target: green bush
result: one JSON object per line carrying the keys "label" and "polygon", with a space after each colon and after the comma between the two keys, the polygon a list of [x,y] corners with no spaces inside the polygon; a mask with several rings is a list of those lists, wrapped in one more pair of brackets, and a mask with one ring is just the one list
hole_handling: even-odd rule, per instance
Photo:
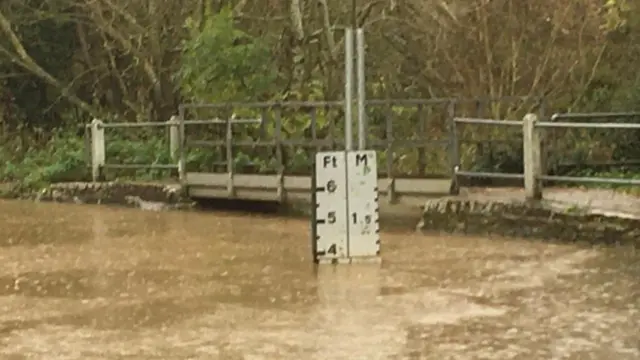
{"label": "green bush", "polygon": [[0,169],[0,182],[15,182],[27,187],[35,187],[45,183],[80,180],[86,178],[88,172],[85,162],[84,140],[72,133],[56,131],[48,140],[42,143],[34,143],[24,147],[25,140],[21,138],[17,138],[5,140],[0,148],[0,163],[5,164]]}

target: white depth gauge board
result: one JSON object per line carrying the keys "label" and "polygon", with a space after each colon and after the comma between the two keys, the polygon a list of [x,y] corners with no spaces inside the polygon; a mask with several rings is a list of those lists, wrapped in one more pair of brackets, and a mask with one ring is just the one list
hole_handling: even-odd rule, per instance
{"label": "white depth gauge board", "polygon": [[375,151],[367,150],[363,151],[344,151],[322,152],[316,154],[313,180],[314,194],[314,212],[312,216],[312,245],[314,260],[319,263],[346,263],[362,261],[378,261],[380,252],[377,174],[377,160]]}

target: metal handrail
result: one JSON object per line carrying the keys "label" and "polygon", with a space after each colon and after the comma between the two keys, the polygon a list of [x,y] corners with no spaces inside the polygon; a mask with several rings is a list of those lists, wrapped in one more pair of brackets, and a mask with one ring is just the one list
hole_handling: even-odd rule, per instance
{"label": "metal handrail", "polygon": [[503,120],[490,119],[476,118],[471,118],[457,117],[452,120],[456,123],[471,124],[493,125],[498,126],[518,126],[523,127],[523,121]]}
{"label": "metal handrail", "polygon": [[640,112],[603,112],[601,113],[556,113],[551,116],[550,120],[553,121],[564,119],[591,119],[600,118],[604,119],[609,118],[629,118],[640,117]]}
{"label": "metal handrail", "polygon": [[539,122],[535,124],[536,127],[545,128],[570,128],[593,129],[640,129],[640,123],[602,123],[566,122]]}

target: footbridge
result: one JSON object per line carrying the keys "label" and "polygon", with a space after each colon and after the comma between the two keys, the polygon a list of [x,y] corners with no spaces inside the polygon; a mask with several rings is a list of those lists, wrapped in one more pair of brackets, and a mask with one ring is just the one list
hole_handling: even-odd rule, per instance
{"label": "footbridge", "polygon": [[[191,198],[220,198],[285,202],[295,200],[308,200],[311,192],[312,160],[316,152],[343,149],[345,145],[344,101],[279,102],[204,104],[181,104],[177,115],[165,122],[113,123],[94,120],[87,128],[87,143],[94,181],[107,178],[117,171],[142,168],[166,171],[180,183]],[[479,153],[487,142],[509,141],[519,143],[520,139],[484,134],[484,138],[475,132],[460,128],[456,119],[488,117],[497,112],[510,113],[515,118],[537,105],[538,99],[514,97],[495,99],[366,100],[366,147],[378,152],[378,190],[382,199],[391,202],[440,196],[456,192],[456,184],[463,178],[475,175],[460,170],[460,166]],[[164,128],[169,161],[150,164],[117,163],[108,152],[109,132],[117,127],[129,133],[138,128]]]}

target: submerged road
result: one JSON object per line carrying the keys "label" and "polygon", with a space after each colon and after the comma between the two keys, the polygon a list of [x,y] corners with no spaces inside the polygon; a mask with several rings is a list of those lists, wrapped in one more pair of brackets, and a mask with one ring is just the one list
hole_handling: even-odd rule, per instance
{"label": "submerged road", "polygon": [[640,359],[640,253],[631,247],[603,248],[512,239],[430,236],[396,232],[382,234],[383,264],[313,268],[310,257],[308,223],[301,220],[239,213],[151,212],[95,206],[0,202],[0,359],[85,359],[272,359],[276,360],[323,359],[367,360],[386,359],[570,359]]}

